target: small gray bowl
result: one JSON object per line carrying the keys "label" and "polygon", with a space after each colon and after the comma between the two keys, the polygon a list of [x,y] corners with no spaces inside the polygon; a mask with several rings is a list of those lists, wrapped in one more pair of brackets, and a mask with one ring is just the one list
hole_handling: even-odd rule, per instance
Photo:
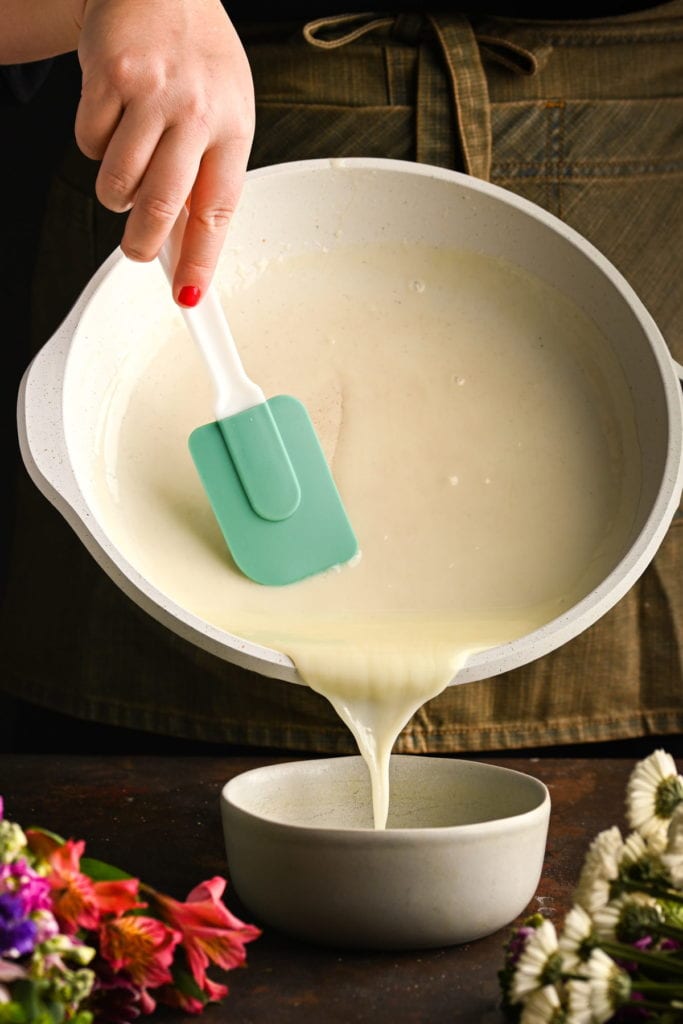
{"label": "small gray bowl", "polygon": [[469,942],[499,930],[520,914],[534,895],[542,870],[550,812],[550,796],[544,784],[533,777],[502,767],[444,757],[394,755],[391,760],[391,803],[387,830],[373,829],[368,770],[360,757],[339,757],[286,763],[254,769],[231,779],[222,789],[221,806],[230,880],[241,900],[260,923],[312,943],[348,948],[389,950],[428,948]]}

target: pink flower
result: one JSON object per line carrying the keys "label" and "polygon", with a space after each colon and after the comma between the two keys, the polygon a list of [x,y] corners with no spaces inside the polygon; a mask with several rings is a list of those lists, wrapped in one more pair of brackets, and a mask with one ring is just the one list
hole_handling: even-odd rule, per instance
{"label": "pink flower", "polygon": [[[260,929],[241,921],[230,912],[221,900],[226,884],[225,879],[217,876],[194,888],[183,903],[151,890],[155,910],[165,921],[180,932],[189,967],[196,983],[205,995],[205,1001],[217,1001],[227,994],[227,988],[212,981],[206,975],[206,969],[213,963],[226,970],[243,965],[246,959],[245,944],[259,937]],[[177,1003],[189,1012],[199,1012],[203,1006],[200,1001],[176,991]]]}
{"label": "pink flower", "polygon": [[38,944],[56,936],[59,932],[59,926],[53,914],[49,911],[43,910],[38,910],[31,916],[36,926],[37,931],[36,940]]}
{"label": "pink flower", "polygon": [[9,892],[19,896],[26,914],[39,910],[50,910],[51,906],[50,897],[50,886],[46,879],[41,876],[29,865],[24,858],[11,863],[0,866],[0,892]]}
{"label": "pink flower", "polygon": [[206,1003],[212,1001],[221,1001],[228,993],[227,986],[212,982],[209,978],[205,977],[202,991],[203,995],[201,999],[186,993],[176,986],[166,986],[158,992],[159,1001],[168,1006],[178,1008],[189,1014],[198,1014],[203,1011]]}
{"label": "pink flower", "polygon": [[46,878],[52,893],[52,910],[66,934],[74,934],[79,928],[97,930],[103,915],[120,915],[130,910],[145,907],[138,900],[139,880],[133,879],[105,882],[101,881],[95,882],[80,871],[80,859],[85,848],[85,842],[68,840],[62,844],[41,833],[29,833],[29,842],[32,849],[40,854],[51,869]]}
{"label": "pink flower", "polygon": [[26,972],[24,968],[15,962],[0,957],[0,983],[5,982],[11,982],[17,980],[26,976]]}
{"label": "pink flower", "polygon": [[[24,968],[17,964],[6,960],[0,957],[0,1005],[9,1003],[12,998],[11,992],[6,983],[10,983],[19,979],[26,977],[26,972]],[[1,797],[0,799],[0,819],[1,817]]]}
{"label": "pink flower", "polygon": [[181,939],[181,934],[156,919],[137,915],[127,915],[104,921],[100,929],[100,953],[114,971],[125,970],[134,984],[140,991],[142,1012],[149,1013],[155,1009],[155,1002],[147,990],[171,983],[173,979],[169,968],[173,960],[175,949]]}

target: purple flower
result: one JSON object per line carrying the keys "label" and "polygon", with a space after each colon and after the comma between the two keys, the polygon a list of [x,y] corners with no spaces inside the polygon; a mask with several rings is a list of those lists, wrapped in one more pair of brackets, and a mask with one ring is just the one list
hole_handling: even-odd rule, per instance
{"label": "purple flower", "polygon": [[2,893],[0,897],[0,955],[19,956],[32,952],[35,946],[37,931],[36,924],[25,915],[22,899],[12,893]]}
{"label": "purple flower", "polygon": [[507,964],[512,967],[516,965],[525,948],[527,942],[530,936],[536,931],[535,927],[523,925],[515,931],[508,943],[507,950]]}
{"label": "purple flower", "polygon": [[4,803],[3,798],[0,794],[0,821],[3,820],[4,812]]}
{"label": "purple flower", "polygon": [[610,1019],[610,1024],[640,1024],[645,1021],[652,1021],[653,1017],[651,1011],[640,1007],[636,1004],[644,999],[642,994],[635,991],[631,993],[631,1002],[620,1007]]}
{"label": "purple flower", "polygon": [[25,860],[21,859],[12,863],[0,866],[0,893],[5,892],[13,894],[21,899],[25,915],[38,910],[51,910],[50,891],[50,886],[46,878],[39,875]]}
{"label": "purple flower", "polygon": [[115,972],[107,962],[98,956],[90,965],[95,972],[95,982],[86,1008],[93,1013],[95,1024],[133,1024],[142,1013],[141,991],[133,982],[129,974],[124,970]]}

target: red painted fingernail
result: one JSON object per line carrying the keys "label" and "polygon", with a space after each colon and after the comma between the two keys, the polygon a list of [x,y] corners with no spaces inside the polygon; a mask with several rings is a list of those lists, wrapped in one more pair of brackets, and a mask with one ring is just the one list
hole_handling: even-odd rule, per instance
{"label": "red painted fingernail", "polygon": [[178,303],[183,306],[188,307],[195,307],[199,301],[201,296],[201,292],[199,288],[195,286],[183,286],[178,293]]}

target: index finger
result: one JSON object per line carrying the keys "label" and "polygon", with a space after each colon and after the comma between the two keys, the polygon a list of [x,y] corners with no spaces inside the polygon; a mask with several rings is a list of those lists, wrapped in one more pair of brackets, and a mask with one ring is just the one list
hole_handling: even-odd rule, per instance
{"label": "index finger", "polygon": [[242,189],[251,144],[249,140],[236,139],[209,149],[204,154],[191,194],[188,220],[183,237],[179,259],[174,275],[173,296],[180,305],[193,306],[197,304],[208,287],[213,276],[232,216],[237,206]]}

